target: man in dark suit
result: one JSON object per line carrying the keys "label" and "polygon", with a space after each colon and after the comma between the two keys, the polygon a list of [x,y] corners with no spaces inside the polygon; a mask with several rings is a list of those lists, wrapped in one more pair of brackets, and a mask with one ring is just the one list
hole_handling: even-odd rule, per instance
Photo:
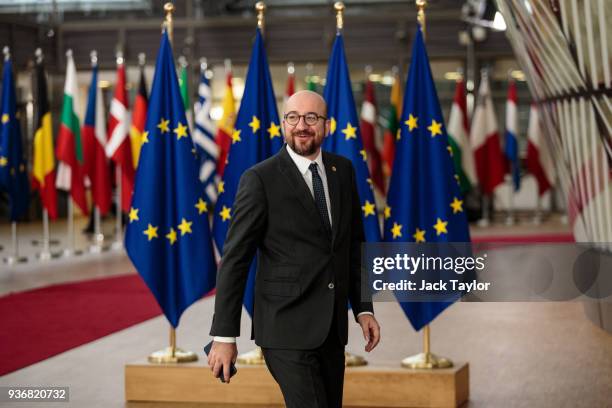
{"label": "man in dark suit", "polygon": [[288,408],[341,408],[344,373],[344,350],[348,334],[347,303],[349,299],[355,317],[362,329],[367,342],[365,349],[368,353],[379,343],[380,328],[374,316],[370,294],[361,280],[361,245],[364,240],[361,210],[353,168],[350,161],[340,156],[321,151],[320,147],[330,125],[326,117],[326,104],[321,96],[311,91],[302,91],[293,95],[286,103],[283,125],[286,144],[276,155],[250,168],[242,175],[235,202],[233,219],[226,238],[223,255],[217,277],[217,289],[211,334],[214,340],[208,361],[214,375],[229,379],[230,362],[235,362],[237,355],[235,337],[239,335],[242,303],[249,267],[257,250],[259,254],[255,287],[252,337],[262,349],[267,366],[280,387]]}

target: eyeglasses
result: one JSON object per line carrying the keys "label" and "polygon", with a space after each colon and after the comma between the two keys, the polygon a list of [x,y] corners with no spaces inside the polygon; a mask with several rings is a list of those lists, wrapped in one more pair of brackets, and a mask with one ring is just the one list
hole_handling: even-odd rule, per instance
{"label": "eyeglasses", "polygon": [[290,113],[285,114],[284,119],[288,124],[292,126],[296,126],[299,122],[302,117],[304,118],[304,122],[309,126],[317,125],[319,119],[328,119],[324,116],[319,115],[313,112],[309,112],[303,115],[301,115],[294,111],[288,112]]}

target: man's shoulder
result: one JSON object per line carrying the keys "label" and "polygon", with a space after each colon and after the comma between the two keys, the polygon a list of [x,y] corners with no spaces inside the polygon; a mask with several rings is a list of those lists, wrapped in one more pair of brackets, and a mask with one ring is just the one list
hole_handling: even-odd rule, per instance
{"label": "man's shoulder", "polygon": [[278,166],[279,160],[279,154],[276,154],[266,159],[261,161],[250,167],[247,171],[255,173],[261,177],[264,177],[268,175],[272,172],[275,172]]}

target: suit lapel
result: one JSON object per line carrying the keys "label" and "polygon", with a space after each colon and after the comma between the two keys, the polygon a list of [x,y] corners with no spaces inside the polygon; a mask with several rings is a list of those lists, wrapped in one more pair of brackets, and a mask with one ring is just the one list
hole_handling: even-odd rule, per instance
{"label": "suit lapel", "polygon": [[310,219],[316,219],[321,228],[324,228],[311,193],[302,175],[286,150],[286,146],[283,147],[278,154],[280,171],[284,176],[288,184],[288,191],[295,191],[298,200],[304,208]]}
{"label": "suit lapel", "polygon": [[331,205],[332,223],[332,240],[334,241],[338,233],[340,221],[340,210],[341,206],[340,197],[339,183],[337,169],[334,161],[327,153],[323,152],[323,160],[325,168]]}

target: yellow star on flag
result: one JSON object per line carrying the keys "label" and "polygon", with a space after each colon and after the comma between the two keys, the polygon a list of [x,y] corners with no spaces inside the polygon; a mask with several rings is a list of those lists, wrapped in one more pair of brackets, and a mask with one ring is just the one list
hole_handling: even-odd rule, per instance
{"label": "yellow star on flag", "polygon": [[280,137],[280,126],[277,125],[273,122],[271,122],[271,124],[269,128],[267,130],[270,135],[270,139],[272,139],[275,137]]}
{"label": "yellow star on flag", "polygon": [[6,113],[5,112],[2,116],[2,124],[4,124],[8,122],[9,120],[9,115]]}
{"label": "yellow star on flag", "polygon": [[367,153],[365,149],[361,150],[360,151],[361,156],[362,154],[363,160],[363,161],[367,161]]}
{"label": "yellow star on flag", "polygon": [[176,135],[177,135],[177,139],[179,140],[183,137],[187,137],[187,127],[186,125],[182,125],[179,121],[177,126],[178,127],[173,130]]}
{"label": "yellow star on flag", "polygon": [[384,219],[387,219],[391,217],[391,207],[387,206],[385,206],[384,211]]}
{"label": "yellow star on flag", "polygon": [[443,124],[437,122],[434,120],[432,120],[432,124],[427,129],[431,132],[431,136],[434,137],[437,135],[442,135],[441,125]]}
{"label": "yellow star on flag", "polygon": [[391,230],[393,239],[395,239],[402,236],[401,230],[403,226],[401,224],[397,224],[395,221]]}
{"label": "yellow star on flag", "polygon": [[195,206],[198,210],[198,213],[201,214],[207,212],[208,212],[207,204],[208,203],[201,198],[200,198],[198,202]]}
{"label": "yellow star on flag", "polygon": [[218,188],[218,194],[224,193],[224,181],[219,181],[217,188]]}
{"label": "yellow star on flag", "polygon": [[157,126],[163,134],[169,132],[169,120],[164,120],[162,117],[160,121],[160,122]]}
{"label": "yellow star on flag", "polygon": [[342,134],[343,132],[345,135],[345,140],[348,140],[352,138],[356,139],[356,132],[357,128],[352,126],[350,122],[348,122],[346,128],[342,130]]}
{"label": "yellow star on flag", "polygon": [[133,221],[137,221],[139,220],[139,216],[138,215],[139,209],[138,209],[131,207],[129,213],[129,222],[132,223]]}
{"label": "yellow star on flag", "polygon": [[228,208],[225,206],[224,205],[222,211],[220,211],[220,216],[222,217],[222,221],[226,221],[229,219],[231,219],[231,208]]}
{"label": "yellow star on flag", "polygon": [[172,228],[170,228],[170,232],[165,236],[170,242],[170,245],[173,245],[177,240],[177,235],[176,231]]}
{"label": "yellow star on flag", "polygon": [[398,142],[401,138],[401,128],[398,128],[397,132],[396,133],[396,139]]}
{"label": "yellow star on flag", "polygon": [[449,145],[448,144],[447,149],[448,151],[450,156],[453,157],[453,150],[451,146]]}
{"label": "yellow star on flag", "polygon": [[155,227],[150,224],[148,224],[148,228],[143,232],[148,237],[148,241],[150,241],[154,238],[157,238],[158,236],[157,232],[158,228],[159,227]]}
{"label": "yellow star on flag", "polygon": [[454,197],[454,199],[452,203],[450,205],[453,210],[453,212],[454,214],[458,212],[463,212],[462,203],[463,205],[463,200],[460,200],[456,197]]}
{"label": "yellow star on flag", "polygon": [[409,127],[409,131],[412,132],[413,129],[418,128],[418,123],[417,125],[418,117],[416,117],[411,114],[409,114],[409,119],[405,121],[405,124]]}
{"label": "yellow star on flag", "polygon": [[437,236],[441,235],[443,233],[447,233],[447,229],[446,227],[448,223],[446,220],[446,222],[441,220],[440,218],[437,218],[437,221],[435,225],[433,226],[436,231]]}
{"label": "yellow star on flag", "polygon": [[144,131],[141,135],[141,142],[142,144],[146,143],[150,142],[149,141],[148,137],[149,133],[148,131]]}
{"label": "yellow star on flag", "polygon": [[373,189],[373,182],[371,178],[367,178],[366,181],[369,185],[370,189],[374,190]]}
{"label": "yellow star on flag", "polygon": [[255,134],[260,127],[260,121],[255,115],[254,117],[253,115],[252,120],[249,124],[249,125],[252,129],[253,134]]}
{"label": "yellow star on flag", "polygon": [[232,133],[232,144],[236,144],[234,143],[239,142],[242,140],[240,136],[241,130],[235,129],[234,129]]}
{"label": "yellow star on flag", "polygon": [[2,156],[0,156],[0,167],[4,167],[7,166],[8,162],[8,159],[6,157]]}
{"label": "yellow star on flag", "polygon": [[413,238],[414,238],[416,243],[423,242],[425,242],[425,235],[426,231],[425,230],[421,230],[418,228],[417,227],[414,235],[413,233]]}
{"label": "yellow star on flag", "polygon": [[178,225],[178,228],[181,232],[181,236],[185,235],[187,233],[192,233],[191,226],[193,223],[194,222],[189,222],[184,218],[182,218],[181,224]]}
{"label": "yellow star on flag", "polygon": [[334,117],[333,116],[330,120],[330,135],[333,135],[335,132],[337,127],[337,123]]}
{"label": "yellow star on flag", "polygon": [[366,200],[364,206],[363,204],[362,209],[364,213],[364,217],[366,217],[369,215],[375,215],[375,205],[367,200]]}

